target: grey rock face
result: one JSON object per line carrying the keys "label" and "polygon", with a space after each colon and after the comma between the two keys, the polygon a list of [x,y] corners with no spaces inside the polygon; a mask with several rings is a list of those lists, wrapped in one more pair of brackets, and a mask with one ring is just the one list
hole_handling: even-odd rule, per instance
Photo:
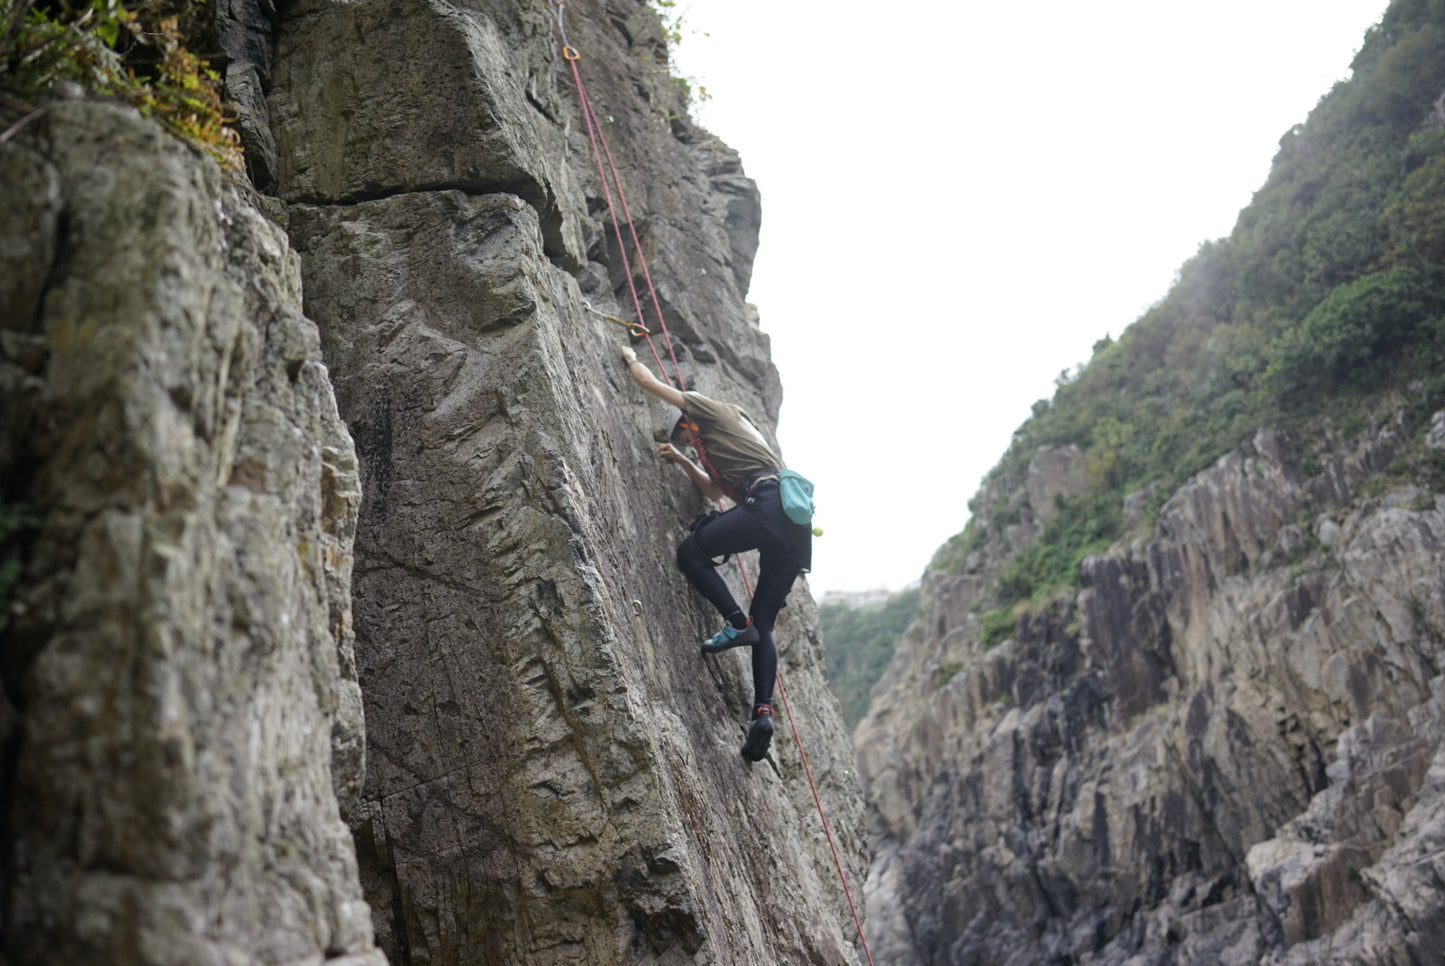
{"label": "grey rock face", "polygon": [[1445,733],[1440,701],[1445,615],[1445,520],[1439,499],[1405,485],[1382,495],[1362,496],[1361,484],[1407,442],[1393,421],[1357,448],[1336,441],[1318,473],[1305,478],[1290,439],[1266,432],[1184,486],[1164,507],[1150,537],[1085,562],[1085,590],[1023,620],[1014,639],[984,653],[971,609],[988,574],[981,570],[928,576],[929,616],[911,629],[856,736],[877,840],[869,919],[893,942],[934,963],[1416,963],[1437,957],[1445,905],[1428,882],[1441,873],[1439,755]]}
{"label": "grey rock face", "polygon": [[551,29],[543,5],[508,5],[499,13],[432,0],[407,0],[403,2],[316,3],[286,18],[279,37],[271,108],[279,151],[281,194],[291,201],[347,200],[408,191],[454,188],[473,193],[504,191],[521,196],[537,213],[546,233],[549,253],[574,270],[583,264],[586,248],[579,215],[585,215],[569,164],[551,60]]}
{"label": "grey rock face", "polygon": [[[853,926],[785,718],[769,761],[749,768],[737,755],[751,691],[745,653],[703,662],[696,647],[716,623],[674,570],[673,549],[702,505],[685,478],[654,456],[657,413],[619,364],[624,330],[585,311],[584,299],[631,317],[628,283],[575,96],[543,4],[309,4],[283,23],[271,102],[283,155],[280,193],[291,202],[291,236],[302,255],[307,313],[318,320],[341,411],[357,442],[363,481],[355,582],[358,669],[366,701],[370,771],[356,827],[363,879],[381,944],[396,961],[448,963],[847,962]],[[657,349],[678,356],[690,387],[741,403],[771,424],[781,396],[764,337],[747,319],[743,299],[756,243],[756,190],[728,149],[677,120],[659,25],[644,4],[622,2],[569,13],[569,32],[622,179],[673,339]],[[816,613],[800,581],[779,628],[783,675],[854,889],[865,866],[861,794],[838,712],[824,682]],[[647,281],[634,255],[631,282],[645,294]],[[386,38],[357,51],[352,37]]]}
{"label": "grey rock face", "polygon": [[[702,504],[683,476],[655,456],[657,407],[630,383],[617,358],[625,333],[583,306],[634,316],[625,293],[649,280],[619,244],[545,4],[237,0],[213,8],[228,90],[239,106],[250,180],[273,198],[222,185],[214,168],[126,110],[75,102],[4,147],[0,207],[0,469],[25,569],[3,654],[4,958],[19,963],[451,963],[842,963],[853,959],[854,927],[793,735],[795,719],[854,894],[867,867],[861,789],[836,704],[826,690],[817,615],[801,581],[777,629],[788,701],[770,758],[750,767],[737,755],[752,690],[746,653],[702,660],[696,645],[717,623],[674,571],[673,550]],[[570,13],[569,31],[621,176],[671,334],[657,345],[699,391],[745,404],[771,430],[782,396],[765,337],[744,301],[759,224],[758,194],[733,152],[689,123],[667,70],[661,27],[646,3],[617,0]]]}
{"label": "grey rock face", "polygon": [[73,102],[51,105],[43,139],[25,136],[1,148],[0,249],[0,406],[5,412],[0,461],[7,505],[23,507],[37,523],[14,534],[26,547],[20,590],[5,631],[4,952],[10,962],[163,964],[320,962],[380,965],[343,810],[358,801],[364,754],[361,702],[353,665],[350,597],[351,549],[360,495],[354,449],[336,410],[314,326],[301,315],[298,265],[283,233],[219,180],[215,167],[124,108]]}
{"label": "grey rock face", "polygon": [[272,0],[218,0],[201,8],[200,14],[208,18],[208,23],[206,49],[222,52],[211,64],[222,76],[226,98],[237,107],[236,127],[244,150],[246,171],[252,184],[259,190],[273,192],[280,161],[265,95],[271,85],[274,60],[272,38],[279,20]]}
{"label": "grey rock face", "polygon": [[1030,504],[1040,524],[1046,526],[1058,517],[1056,498],[1075,496],[1083,493],[1089,488],[1084,453],[1076,446],[1071,444],[1064,447],[1051,447],[1041,450],[1030,463],[1027,473],[1027,487]]}

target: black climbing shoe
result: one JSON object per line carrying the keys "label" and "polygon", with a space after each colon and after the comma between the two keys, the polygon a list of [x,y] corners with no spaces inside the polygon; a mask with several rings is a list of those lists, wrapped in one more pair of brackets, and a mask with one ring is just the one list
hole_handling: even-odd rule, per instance
{"label": "black climbing shoe", "polygon": [[730,625],[725,624],[722,630],[701,645],[701,652],[705,655],[717,654],[729,649],[741,646],[750,646],[758,642],[760,638],[759,631],[750,620],[748,624],[743,630],[737,630]]}
{"label": "black climbing shoe", "polygon": [[768,754],[774,731],[773,713],[770,706],[760,705],[756,710],[740,753],[743,758],[750,761],[760,761]]}

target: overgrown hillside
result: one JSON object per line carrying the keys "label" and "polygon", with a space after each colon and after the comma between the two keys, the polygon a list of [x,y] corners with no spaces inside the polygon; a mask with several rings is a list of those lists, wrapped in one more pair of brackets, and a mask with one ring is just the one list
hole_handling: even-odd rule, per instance
{"label": "overgrown hillside", "polygon": [[877,960],[900,966],[989,963],[998,966],[1213,963],[1222,966],[1438,963],[1445,941],[1445,571],[1445,0],[1397,0],[1365,38],[1349,79],[1326,94],[1305,122],[1284,135],[1270,175],[1227,238],[1203,245],[1166,296],[1038,404],[972,502],[971,524],[941,548],[923,579],[919,617],[902,636],[854,738],[869,797],[873,863],[867,887],[869,939]]}
{"label": "overgrown hillside", "polygon": [[845,724],[851,731],[867,712],[871,689],[881,676],[893,654],[894,645],[918,614],[919,592],[916,587],[892,595],[885,600],[856,607],[843,603],[830,603],[819,606],[819,616],[827,648],[826,663],[830,686],[839,702]]}
{"label": "overgrown hillside", "polygon": [[[1040,401],[974,503],[969,527],[940,550],[932,567],[949,571],[1020,519],[1026,469],[1039,447],[1079,447],[1087,491],[1058,499],[1056,519],[998,575],[985,620],[986,643],[998,642],[1012,630],[1014,612],[1078,581],[1080,561],[1126,534],[1125,496],[1134,492],[1145,524],[1180,484],[1266,424],[1310,432],[1326,420],[1346,438],[1353,438],[1408,385],[1410,418],[1416,422],[1445,403],[1445,103],[1445,1],[1402,0],[1366,36],[1349,81],[1338,84],[1303,123],[1284,135],[1270,175],[1227,239],[1203,244],[1166,297],[1115,340],[1101,339],[1088,363],[1048,401]],[[1404,454],[1392,471],[1445,487],[1445,463],[1437,452]],[[984,494],[1007,490],[1014,501],[993,505]]]}

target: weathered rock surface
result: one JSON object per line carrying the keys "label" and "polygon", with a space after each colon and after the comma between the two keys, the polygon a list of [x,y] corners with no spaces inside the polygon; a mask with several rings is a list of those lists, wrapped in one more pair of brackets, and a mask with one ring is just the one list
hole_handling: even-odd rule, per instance
{"label": "weathered rock surface", "polygon": [[1088,490],[1088,480],[1085,456],[1078,446],[1071,444],[1067,446],[1045,448],[1038,453],[1029,465],[1026,483],[1029,505],[1033,509],[1039,524],[1046,526],[1058,517],[1057,498],[1077,496]]}
{"label": "weathered rock surface", "polygon": [[[716,621],[687,591],[671,562],[685,523],[704,508],[684,477],[652,455],[660,411],[631,384],[617,357],[624,330],[585,311],[584,299],[630,317],[626,280],[568,70],[543,4],[312,3],[282,24],[272,105],[283,156],[279,193],[291,202],[291,235],[303,258],[307,313],[319,322],[342,413],[356,438],[365,493],[358,527],[355,593],[358,666],[367,709],[370,772],[357,830],[363,877],[382,945],[398,963],[846,963],[853,927],[787,725],[782,726],[770,761],[748,768],[737,755],[751,691],[745,655],[702,662],[695,646]],[[679,118],[658,24],[644,4],[619,2],[569,13],[568,31],[612,149],[688,386],[741,402],[772,424],[781,397],[766,338],[747,320],[744,295],[757,235],[757,192],[730,151]],[[800,581],[779,629],[784,677],[855,889],[863,872],[862,800],[837,706],[825,688],[815,610]],[[368,31],[389,38],[345,60],[335,52]],[[634,255],[635,285],[647,289]]]}
{"label": "weathered rock surface", "polygon": [[301,315],[299,263],[283,232],[221,181],[214,166],[126,108],[69,101],[51,105],[40,135],[0,146],[0,410],[0,468],[5,505],[34,519],[5,537],[27,549],[19,597],[4,629],[3,914],[3,958],[16,964],[383,963],[360,890],[353,844],[341,810],[359,802],[364,752],[361,701],[353,663],[350,590],[353,539],[360,493],[354,448],[336,410],[314,325]]}
{"label": "weathered rock surface", "polygon": [[981,595],[988,556],[977,552],[958,573],[929,575],[925,614],[904,640],[855,739],[870,794],[875,850],[868,902],[875,943],[897,945],[903,963],[1438,963],[1445,918],[1441,837],[1445,664],[1445,500],[1409,484],[1365,485],[1409,440],[1391,420],[1357,446],[1328,440],[1308,476],[1297,441],[1266,431],[1173,494],[1149,536],[1086,562],[1086,589],[1022,620],[1013,639],[984,651],[972,605]]}
{"label": "weathered rock surface", "polygon": [[[4,506],[25,508],[5,549],[20,548],[20,602],[4,635],[3,959],[17,963],[251,964],[846,963],[855,930],[786,716],[768,760],[749,767],[737,754],[752,687],[745,653],[702,661],[696,644],[716,622],[674,571],[673,548],[702,504],[684,477],[654,455],[661,410],[631,384],[618,360],[624,330],[586,311],[585,302],[630,317],[628,275],[546,4],[229,0],[210,21],[257,193],[223,184],[213,166],[126,110],[80,102],[62,105],[0,150],[0,405]],[[661,25],[641,0],[613,0],[568,13],[568,29],[620,174],[672,337],[657,344],[695,389],[743,403],[771,428],[782,391],[746,292],[758,236],[759,195],[733,152],[691,124],[668,72]],[[863,801],[850,744],[824,678],[817,614],[801,581],[778,628],[787,694],[854,893],[866,868]],[[648,291],[630,239],[632,283]]]}

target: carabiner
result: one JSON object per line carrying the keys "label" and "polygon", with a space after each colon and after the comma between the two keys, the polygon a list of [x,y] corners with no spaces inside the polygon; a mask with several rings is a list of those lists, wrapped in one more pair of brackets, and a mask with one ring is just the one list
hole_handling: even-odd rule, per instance
{"label": "carabiner", "polygon": [[621,325],[628,329],[629,335],[634,338],[646,337],[651,334],[644,324],[633,321],[629,321],[601,311],[593,307],[590,302],[584,300],[583,304],[585,309],[607,320]]}

